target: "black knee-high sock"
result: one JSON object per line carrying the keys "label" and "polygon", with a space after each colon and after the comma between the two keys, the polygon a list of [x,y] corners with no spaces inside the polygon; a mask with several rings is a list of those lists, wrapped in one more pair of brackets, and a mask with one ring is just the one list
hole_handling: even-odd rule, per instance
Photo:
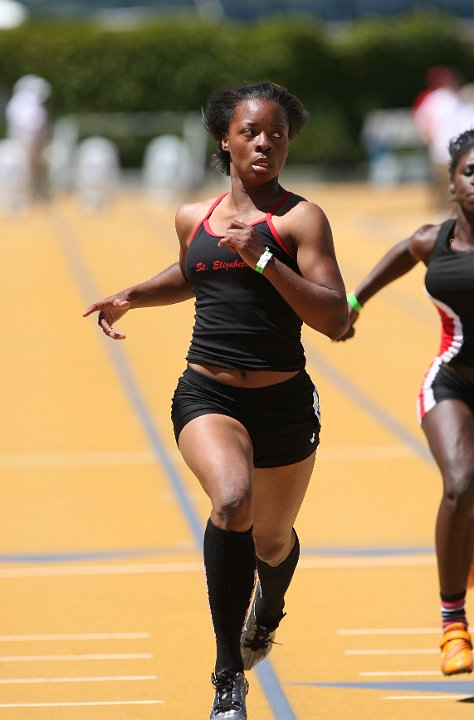
{"label": "black knee-high sock", "polygon": [[258,623],[270,629],[276,627],[281,619],[283,612],[285,594],[289,586],[299,559],[300,551],[299,540],[295,530],[295,544],[287,558],[278,566],[272,567],[257,557],[257,570],[260,583],[260,592],[257,596],[255,612]]}
{"label": "black knee-high sock", "polygon": [[216,638],[217,656],[215,669],[217,673],[225,669],[243,671],[243,665],[240,650],[240,636],[255,580],[255,548],[251,528],[244,532],[229,531],[216,527],[209,518],[204,535],[204,561],[211,614]]}

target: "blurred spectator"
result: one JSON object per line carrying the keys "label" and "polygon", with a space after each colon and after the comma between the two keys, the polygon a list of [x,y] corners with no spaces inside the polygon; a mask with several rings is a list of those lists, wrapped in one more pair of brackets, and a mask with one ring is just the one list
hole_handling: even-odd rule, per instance
{"label": "blurred spectator", "polygon": [[474,83],[469,83],[462,86],[459,93],[461,102],[461,107],[459,115],[459,120],[460,132],[464,132],[465,130],[474,129]]}
{"label": "blurred spectator", "polygon": [[442,66],[434,66],[427,71],[425,79],[426,86],[415,98],[413,102],[413,110],[416,111],[432,93],[440,89],[445,90],[452,90],[457,93],[460,87],[460,78],[457,72],[449,68]]}
{"label": "blurred spectator", "polygon": [[427,147],[430,164],[434,206],[441,211],[449,208],[450,198],[448,187],[448,174],[447,170],[450,157],[448,147],[451,139],[474,125],[474,105],[466,100],[461,91],[461,82],[458,73],[448,68],[441,66],[435,66],[428,71],[426,78],[426,87],[415,99],[412,106],[414,122]]}
{"label": "blurred spectator", "polygon": [[46,80],[38,76],[29,74],[22,77],[15,83],[12,96],[5,107],[7,138],[21,146],[27,158],[28,166],[28,183],[27,192],[32,199],[45,199],[48,194],[46,150],[48,139],[49,120],[46,103],[51,93],[51,86]]}
{"label": "blurred spectator", "polygon": [[29,211],[31,204],[31,198],[29,190],[29,182],[30,174],[27,156],[22,145],[17,141],[6,138],[0,141],[0,213],[10,215],[20,215]]}
{"label": "blurred spectator", "polygon": [[431,168],[431,177],[433,193],[433,205],[440,210],[446,210],[449,205],[448,180],[447,169],[449,158],[448,146],[450,138],[456,135],[457,112],[461,103],[459,95],[460,85],[460,80],[457,74],[448,68],[441,66],[435,66],[428,71],[426,77],[426,87],[415,99],[413,105],[413,120],[427,147]]}

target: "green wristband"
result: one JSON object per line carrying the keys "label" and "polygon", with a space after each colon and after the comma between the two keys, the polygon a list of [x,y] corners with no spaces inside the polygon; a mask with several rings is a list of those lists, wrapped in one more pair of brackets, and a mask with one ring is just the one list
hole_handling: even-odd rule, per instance
{"label": "green wristband", "polygon": [[362,310],[363,306],[358,300],[354,292],[350,292],[347,296],[347,300],[349,305],[353,308],[352,309],[359,313]]}

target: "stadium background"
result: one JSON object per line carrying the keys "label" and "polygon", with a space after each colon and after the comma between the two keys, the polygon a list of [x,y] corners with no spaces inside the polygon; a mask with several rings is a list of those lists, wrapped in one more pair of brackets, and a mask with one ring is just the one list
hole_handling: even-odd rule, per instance
{"label": "stadium background", "polygon": [[[201,561],[201,535],[208,510],[206,500],[176,451],[169,418],[169,401],[184,359],[192,318],[192,306],[145,310],[125,318],[126,342],[111,344],[81,312],[92,300],[152,274],[176,257],[173,214],[179,197],[149,199],[141,183],[141,150],[146,139],[114,134],[115,120],[151,112],[197,112],[211,88],[267,76],[298,91],[312,111],[314,126],[301,140],[285,173],[294,189],[322,205],[332,223],[340,265],[349,290],[386,248],[424,222],[437,221],[440,214],[429,206],[427,182],[419,178],[373,184],[360,132],[366,115],[373,110],[407,108],[430,66],[441,63],[461,68],[466,82],[472,81],[472,39],[461,2],[456,15],[439,15],[423,3],[422,13],[398,14],[404,3],[390,3],[395,16],[342,18],[344,8],[361,9],[364,3],[338,3],[344,27],[323,18],[265,17],[264,22],[190,16],[163,17],[117,30],[86,14],[71,16],[66,3],[31,4],[29,22],[0,34],[0,82],[7,96],[18,76],[34,71],[52,83],[51,124],[73,117],[84,134],[111,127],[110,138],[119,143],[123,173],[114,197],[99,212],[83,212],[72,183],[57,188],[49,202],[34,204],[27,212],[0,216],[4,312],[1,343],[2,423],[0,531],[0,715],[13,720],[142,720],[205,718],[213,692],[209,682],[213,650]],[[297,524],[302,544],[302,560],[287,598],[288,615],[270,659],[250,675],[249,717],[260,720],[375,719],[386,713],[392,720],[466,718],[474,696],[470,678],[444,679],[438,671],[439,612],[432,529],[441,485],[416,420],[415,399],[423,372],[438,345],[437,320],[422,291],[423,272],[419,267],[365,308],[354,341],[338,345],[305,329],[308,364],[322,397],[323,435],[315,476]],[[222,187],[220,178],[207,173],[201,185],[186,190],[189,197],[210,196]]]}

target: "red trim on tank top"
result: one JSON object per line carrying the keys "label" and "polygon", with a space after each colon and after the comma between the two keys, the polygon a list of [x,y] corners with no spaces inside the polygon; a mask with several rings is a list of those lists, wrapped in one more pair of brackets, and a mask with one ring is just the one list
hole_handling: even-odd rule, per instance
{"label": "red trim on tank top", "polygon": [[284,244],[277,231],[272,220],[272,216],[269,212],[266,217],[266,221],[269,228],[274,238],[277,243],[286,254],[294,259],[290,252]]}
{"label": "red trim on tank top", "polygon": [[[293,257],[282,241],[272,221],[272,216],[284,203],[293,193],[287,190],[284,194],[266,214],[264,218],[250,223],[250,227],[256,225],[262,222],[266,222],[276,242],[289,257]],[[226,192],[218,197],[211,206],[203,219],[197,223],[190,238],[190,244],[201,224],[203,225],[207,233],[214,237],[219,238],[224,237],[213,232],[209,224],[209,218],[217,205],[230,193]]]}
{"label": "red trim on tank top", "polygon": [[265,219],[274,239],[284,252],[290,257],[294,259],[292,255],[284,244],[275,227],[272,220],[272,216],[279,207],[286,201],[289,196],[293,194],[289,191],[287,191],[271,210],[267,214]]}
{"label": "red trim on tank top", "polygon": [[294,194],[287,190],[284,194],[277,202],[268,212],[267,215],[271,215],[274,214],[277,209],[282,206],[289,196]]}
{"label": "red trim on tank top", "polygon": [[215,208],[222,200],[225,196],[230,193],[227,192],[220,195],[214,202],[208,210],[204,218],[197,223],[190,237],[189,244],[191,243],[197,231],[203,223],[208,233],[209,231],[211,235],[215,235],[210,230],[207,220],[212,213]]}

